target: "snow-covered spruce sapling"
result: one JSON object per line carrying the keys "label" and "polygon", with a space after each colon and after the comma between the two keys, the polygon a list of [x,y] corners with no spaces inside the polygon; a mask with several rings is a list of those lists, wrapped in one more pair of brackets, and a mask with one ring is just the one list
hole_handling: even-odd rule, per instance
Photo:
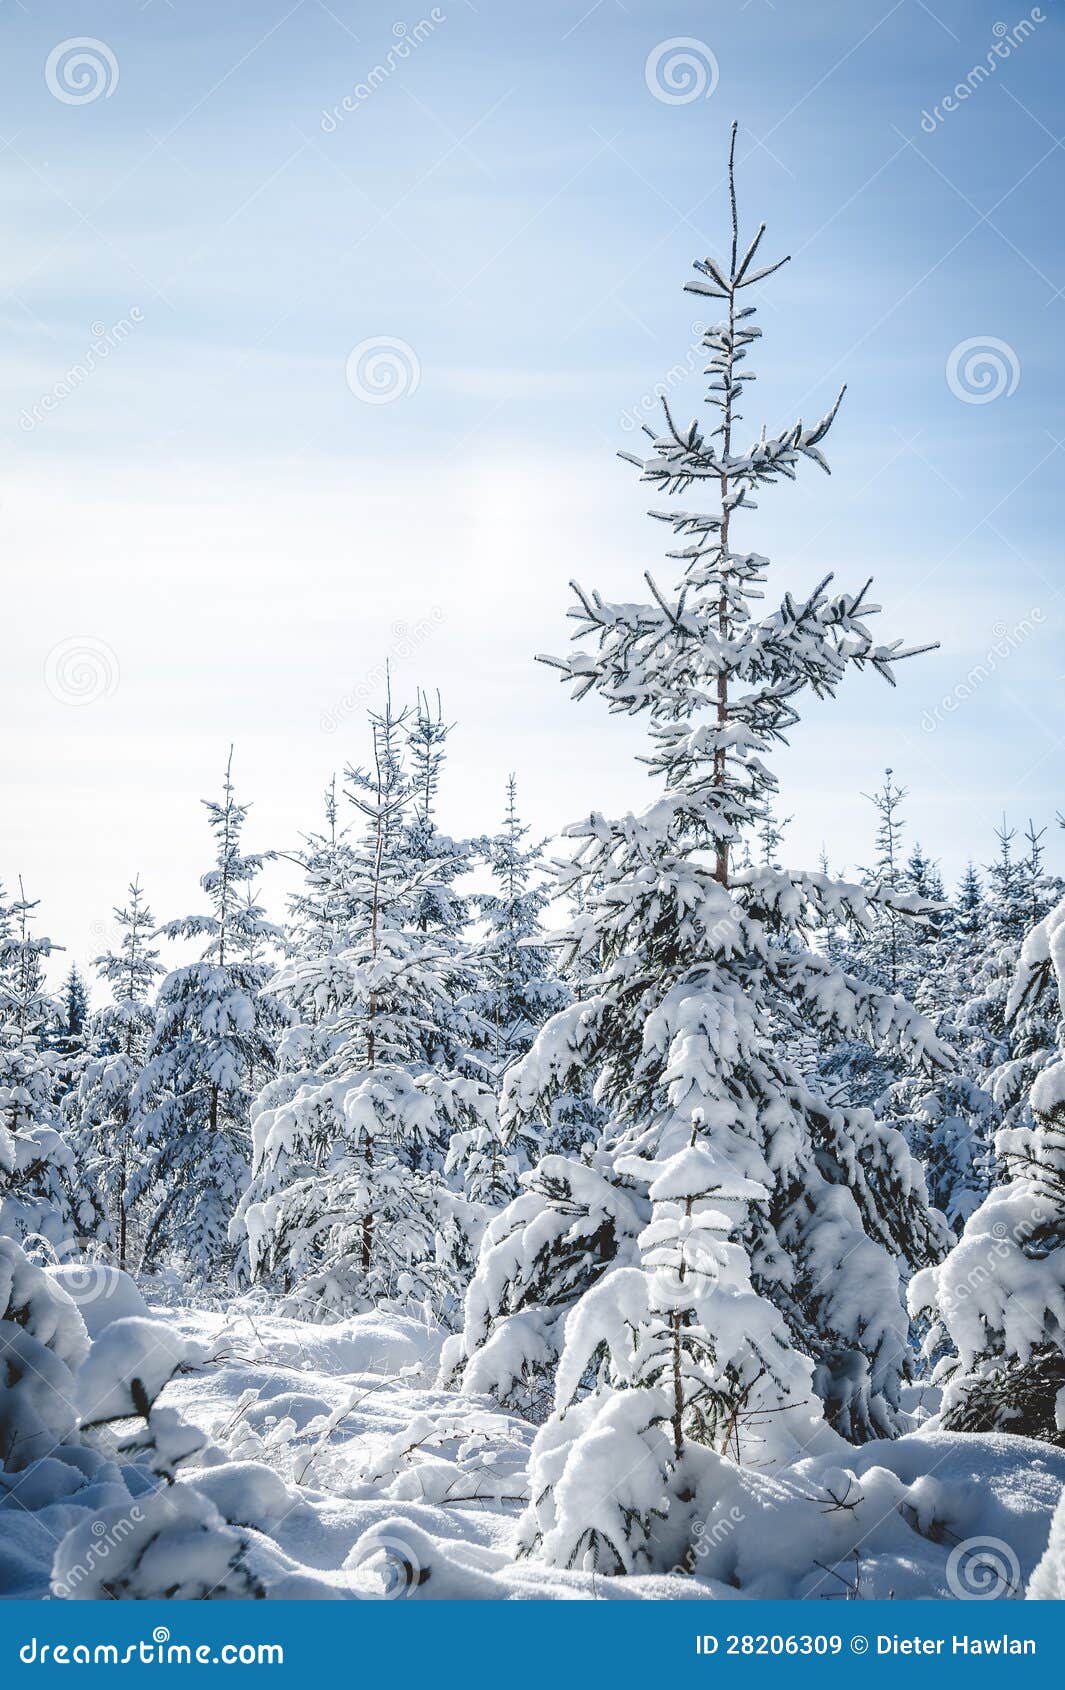
{"label": "snow-covered spruce sapling", "polygon": [[[905,823],[900,812],[908,791],[893,779],[893,771],[890,767],[885,770],[884,783],[874,794],[863,794],[876,810],[877,822],[875,838],[876,854],[873,868],[866,872],[866,879],[873,884],[898,889],[903,883],[901,841]],[[897,914],[889,907],[882,912],[874,945],[869,948],[882,957],[882,970],[892,991],[898,990],[901,982],[900,931],[903,926]]]}
{"label": "snow-covered spruce sapling", "polygon": [[[206,1353],[159,1320],[120,1317],[103,1327],[91,1347],[81,1313],[53,1275],[32,1262],[13,1240],[0,1237],[0,1502],[7,1496],[22,1516],[47,1509],[55,1520],[54,1504],[84,1497],[89,1506],[58,1510],[80,1520],[57,1544],[49,1593],[56,1598],[177,1598],[262,1597],[265,1591],[246,1563],[251,1543],[236,1517],[241,1501],[252,1507],[285,1488],[271,1471],[244,1466],[236,1499],[220,1451],[171,1409],[158,1407],[158,1395],[177,1371],[208,1359]],[[173,1483],[178,1469],[194,1463],[199,1470],[196,1482]],[[53,1527],[41,1525],[42,1536],[55,1538]],[[126,1491],[124,1500],[110,1505],[110,1498]]]}
{"label": "snow-covered spruce sapling", "polygon": [[181,1261],[196,1280],[205,1281],[230,1267],[233,1257],[228,1241],[228,1226],[247,1181],[249,1149],[248,1117],[253,1088],[273,1069],[275,1036],[286,1015],[267,987],[273,969],[259,956],[262,946],[279,946],[283,937],[247,894],[266,858],[241,852],[241,835],[249,807],[236,802],[229,756],[221,801],[204,801],[216,849],[213,867],[200,879],[209,910],[168,923],[159,931],[168,938],[196,940],[204,946],[198,959],[169,972],[159,990],[154,1031],[132,1103],[137,1116],[135,1143],[141,1162],[131,1179],[130,1201],[144,1203],[145,1260],[152,1265],[164,1257]]}
{"label": "snow-covered spruce sapling", "polygon": [[47,1252],[68,1251],[77,1232],[92,1229],[91,1203],[79,1216],[81,1193],[74,1157],[58,1129],[57,1078],[59,1059],[49,1040],[62,1010],[46,986],[44,963],[57,947],[33,931],[37,903],[27,898],[20,879],[18,897],[3,908],[0,924],[0,1234],[26,1241],[39,1236]]}
{"label": "snow-covered spruce sapling", "polygon": [[1065,890],[1065,883],[1043,871],[1041,833],[1028,822],[1028,855],[1020,856],[1015,849],[1016,830],[1008,826],[1005,817],[995,834],[999,846],[997,857],[987,870],[987,891],[981,941],[977,949],[977,964],[972,982],[972,1003],[968,1013],[975,1034],[982,1039],[982,1049],[976,1047],[987,1075],[1010,1059],[1010,1034],[1005,1011],[1022,944],[1028,930],[1051,909]]}
{"label": "snow-covered spruce sapling", "polygon": [[690,1545],[698,1508],[712,1495],[721,1455],[766,1466],[839,1444],[824,1422],[813,1386],[813,1363],[794,1348],[785,1321],[773,1304],[753,1288],[747,1251],[733,1236],[744,1231],[748,1204],[767,1200],[766,1187],[741,1175],[733,1161],[719,1157],[702,1131],[706,1124],[695,1110],[690,1145],[648,1167],[638,1155],[619,1170],[649,1182],[650,1221],[637,1240],[638,1259],[604,1276],[570,1314],[557,1383],[557,1403],[567,1408],[538,1434],[530,1469],[534,1506],[525,1517],[523,1546],[556,1563],[623,1572],[674,1566]]}
{"label": "snow-covered spruce sapling", "polygon": [[333,1318],[389,1300],[430,1301],[444,1313],[456,1295],[438,1259],[438,1233],[459,1218],[464,1198],[448,1189],[443,1173],[454,1133],[495,1127],[493,1090],[469,1072],[477,1036],[466,1004],[467,968],[458,922],[453,849],[436,830],[431,807],[441,741],[435,732],[424,736],[410,774],[410,732],[438,720],[434,714],[396,711],[389,692],[383,710],[370,715],[373,753],[369,768],[348,770],[345,790],[361,821],[362,834],[352,842],[344,892],[349,905],[343,936],[329,952],[292,957],[274,983],[294,1017],[294,1028],[282,1043],[282,1058],[296,1033],[314,1024],[313,1067],[298,1067],[311,1042],[300,1032],[296,1071],[265,1090],[253,1112],[254,1153],[252,1181],[233,1228],[247,1237],[253,1272],[286,1295],[294,1306]]}
{"label": "snow-covered spruce sapling", "polygon": [[475,1003],[491,1030],[489,1049],[496,1074],[500,1077],[510,1063],[528,1050],[537,1031],[550,1016],[569,1002],[572,995],[557,974],[552,951],[544,942],[542,919],[550,898],[543,871],[543,842],[527,843],[529,827],[519,818],[516,775],[512,774],[507,779],[505,812],[501,830],[487,841],[487,856],[492,878],[492,890],[479,895],[476,902],[486,930],[478,951],[482,983]]}
{"label": "snow-covered spruce sapling", "polygon": [[[1059,1060],[1060,1006],[1054,993],[1045,989],[1014,1000],[1012,989],[1002,1008],[1004,1035],[998,1059],[984,1080],[992,1095],[1003,1129],[1034,1125],[1029,1099],[1040,1071],[1050,1061]],[[1043,830],[1037,830],[1030,819],[1025,834],[1028,850],[1019,860],[1013,888],[1014,908],[1009,915],[1011,926],[1019,918],[1023,931],[1036,926],[1065,894],[1065,882],[1044,870]],[[1010,966],[1004,981],[1011,986],[1023,954],[1020,943],[1007,941],[998,957],[999,969]]]}
{"label": "snow-covered spruce sapling", "polygon": [[[523,1055],[548,1017],[572,1000],[569,989],[556,975],[552,953],[543,942],[541,918],[548,900],[541,868],[543,844],[526,845],[528,830],[518,814],[516,777],[508,777],[506,807],[502,831],[484,841],[484,852],[492,877],[492,890],[474,898],[485,929],[474,951],[478,981],[469,1001],[483,1028],[482,1042],[487,1074],[497,1088],[509,1065]],[[487,1213],[501,1209],[517,1193],[519,1176],[530,1166],[535,1141],[525,1132],[515,1133],[504,1146],[495,1120],[452,1136],[445,1171],[459,1178],[463,1194]],[[555,1133],[549,1130],[546,1135],[549,1144]]]}
{"label": "snow-covered spruce sapling", "polygon": [[161,1394],[175,1376],[208,1360],[208,1351],[186,1339],[164,1320],[132,1315],[111,1321],[98,1333],[76,1379],[82,1438],[100,1445],[115,1459],[135,1465],[171,1485],[179,1468],[188,1464],[221,1461],[222,1456],[203,1431],[185,1421],[176,1409],[158,1404]]}
{"label": "snow-covered spruce sapling", "polygon": [[[576,588],[577,653],[552,661],[581,696],[598,691],[613,711],[648,717],[651,745],[645,761],[662,788],[647,810],[612,821],[594,811],[568,830],[577,843],[561,884],[586,884],[584,912],[563,937],[563,957],[596,956],[585,999],[556,1015],[504,1081],[504,1124],[541,1120],[557,1092],[594,1072],[597,1098],[611,1110],[600,1173],[623,1191],[638,1224],[609,1261],[578,1268],[593,1279],[568,1312],[553,1415],[535,1444],[526,1545],[562,1561],[579,1556],[602,1465],[599,1426],[630,1414],[620,1356],[645,1314],[613,1301],[612,1274],[645,1285],[655,1182],[682,1150],[699,1150],[748,1193],[728,1229],[733,1286],[747,1273],[753,1295],[777,1318],[782,1351],[763,1375],[756,1331],[748,1346],[720,1314],[732,1292],[700,1304],[685,1328],[684,1343],[721,1382],[720,1416],[737,1427],[741,1460],[766,1458],[766,1436],[743,1425],[742,1397],[749,1379],[760,1375],[758,1423],[823,1412],[841,1434],[857,1441],[893,1431],[908,1352],[900,1273],[934,1259],[948,1241],[943,1223],[928,1207],[921,1171],[901,1138],[864,1111],[835,1108],[811,1091],[773,1042],[774,1019],[781,1001],[814,1029],[900,1047],[931,1072],[947,1059],[930,1025],[896,994],[847,976],[808,942],[834,920],[870,927],[877,911],[926,919],[926,901],[884,885],[863,889],[819,874],[760,866],[733,871],[732,852],[778,791],[766,757],[797,721],[800,695],[832,696],[851,664],[891,680],[893,664],[914,651],[873,639],[867,591],[830,593],[827,577],[800,597],[786,591],[774,609],[760,611],[768,560],[735,548],[735,526],[760,490],[792,476],[805,458],[825,469],[821,446],[840,404],[810,428],[799,422],[740,451],[734,442],[748,350],[758,336],[748,292],[780,267],[758,261],[763,229],[741,248],[735,207],[734,134],[729,167],[732,231],[730,256],[699,262],[693,291],[723,303],[725,316],[705,334],[714,429],[680,428],[670,414],[637,469],[663,494],[716,493],[715,508],[657,512],[678,537],[679,585],[669,592],[648,576],[649,601],[615,603]],[[653,1510],[686,1520],[698,1450],[715,1459],[685,1367],[654,1407],[656,1429],[641,1437]],[[660,1537],[635,1503],[614,1517],[608,1558],[626,1566],[658,1564]],[[504,1287],[487,1332],[467,1333],[468,1360],[510,1313]],[[789,1398],[802,1375],[812,1379],[808,1401],[796,1406]],[[681,1463],[670,1428],[678,1415],[686,1443]],[[549,1221],[524,1228],[529,1252]],[[616,1372],[602,1376],[603,1357],[614,1354]],[[483,1287],[470,1289],[475,1317]]]}
{"label": "snow-covered spruce sapling", "polygon": [[77,1073],[79,1057],[84,1054],[90,1007],[88,987],[76,964],[72,963],[63,983],[59,997],[60,1011],[59,1019],[52,1038],[53,1047],[62,1059],[61,1069],[64,1078]]}
{"label": "snow-covered spruce sapling", "polygon": [[1007,1023],[1024,1016],[1054,1019],[1058,1031],[1054,1049],[1038,1064],[1031,1090],[1029,1118],[1019,1116],[999,1129],[995,1147],[1004,1178],[967,1221],[962,1236],[946,1259],[916,1276],[909,1291],[913,1312],[932,1319],[926,1345],[930,1357],[939,1357],[933,1379],[945,1385],[942,1425],[950,1431],[1004,1431],[1065,1443],[1065,1055],[1061,1043],[1061,1014],[1065,1001],[1065,904],[1063,900],[1035,926],[1025,940],[1006,1006]]}
{"label": "snow-covered spruce sapling", "polygon": [[69,1139],[86,1176],[102,1194],[119,1267],[126,1270],[131,1255],[129,1186],[137,1155],[133,1140],[137,1122],[133,1099],[154,1030],[153,995],[157,978],[165,972],[152,939],[156,923],[136,878],[129,886],[126,904],[113,910],[120,937],[116,948],[93,959],[97,974],[109,989],[111,1000],[92,1015],[88,1030],[92,1050],[81,1070],[76,1090],[67,1101],[65,1112],[70,1125]]}
{"label": "snow-covered spruce sapling", "polygon": [[456,884],[470,866],[471,845],[454,840],[440,829],[437,813],[440,786],[453,724],[445,721],[439,693],[431,701],[424,692],[419,692],[416,705],[406,720],[404,754],[410,801],[404,811],[402,827],[406,851],[418,871],[411,889],[412,924],[420,931],[458,944],[468,920],[468,901]]}
{"label": "snow-covered spruce sapling", "polygon": [[0,1101],[0,1118],[11,1132],[56,1120],[56,1053],[49,1037],[62,1017],[62,1005],[49,991],[45,979],[45,961],[57,948],[50,939],[36,935],[33,929],[38,902],[27,898],[20,878],[18,898],[5,908],[5,930],[0,937],[0,1085],[9,1088]]}
{"label": "snow-covered spruce sapling", "polygon": [[[971,1001],[982,941],[984,914],[979,880],[971,864],[954,899],[945,902],[932,927],[917,936],[902,935],[899,947],[905,981],[917,1006],[932,1020],[941,1038],[955,1052],[956,1064],[950,1073],[931,1079],[907,1074],[887,1082],[876,1105],[879,1113],[902,1131],[925,1171],[930,1197],[957,1233],[986,1194],[990,1180],[993,1137],[1000,1115],[987,1084],[986,1054]],[[915,845],[904,867],[906,887],[936,901],[944,898],[938,867]]]}
{"label": "snow-covered spruce sapling", "polygon": [[[873,806],[877,816],[872,864],[860,871],[863,883],[875,893],[885,890],[915,895],[925,909],[926,919],[919,924],[898,913],[890,904],[877,906],[872,927],[821,936],[829,953],[846,971],[885,990],[905,996],[938,1027],[937,1015],[942,1006],[938,972],[942,887],[937,868],[916,843],[904,861],[902,839],[906,824],[901,809],[908,792],[887,768],[880,788],[862,796]],[[925,1078],[915,1076],[902,1050],[862,1038],[829,1043],[820,1052],[816,1067],[818,1088],[841,1101],[873,1108],[903,1129],[916,1086],[928,1087]],[[912,1148],[921,1134],[916,1127]]]}
{"label": "snow-covered spruce sapling", "polygon": [[343,948],[353,914],[352,902],[347,889],[352,867],[352,850],[346,828],[341,819],[335,774],[324,794],[324,825],[321,830],[306,835],[300,847],[291,857],[301,871],[301,885],[289,900],[288,951],[293,956],[327,956]]}

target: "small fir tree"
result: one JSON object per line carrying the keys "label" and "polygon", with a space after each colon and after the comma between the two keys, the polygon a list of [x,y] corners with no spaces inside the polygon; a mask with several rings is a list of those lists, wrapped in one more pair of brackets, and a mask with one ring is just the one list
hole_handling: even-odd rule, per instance
{"label": "small fir tree", "polygon": [[49,1252],[68,1253],[78,1232],[90,1232],[94,1218],[90,1205],[81,1210],[75,1161],[60,1132],[57,1103],[59,1058],[49,1039],[62,1010],[47,988],[44,963],[56,948],[49,939],[33,932],[37,903],[27,898],[20,878],[18,897],[4,906],[0,923],[0,1234],[24,1242],[39,1237]]}
{"label": "small fir tree", "polygon": [[141,1164],[136,1144],[138,1120],[134,1099],[152,1038],[155,1019],[152,1000],[157,978],[164,974],[153,939],[155,923],[138,878],[129,885],[126,905],[113,909],[120,936],[117,948],[93,959],[98,977],[109,989],[111,1000],[95,1013],[89,1027],[92,1050],[69,1102],[70,1136],[79,1164],[100,1194],[119,1268],[130,1268],[132,1247],[130,1190],[134,1171]]}
{"label": "small fir tree", "polygon": [[248,1122],[252,1089],[273,1067],[276,1032],[285,1019],[280,1004],[267,988],[272,970],[260,957],[261,946],[279,946],[282,936],[247,892],[261,870],[264,855],[242,853],[241,836],[249,808],[237,802],[231,778],[232,751],[226,765],[222,801],[204,801],[216,849],[214,864],[201,879],[209,910],[167,923],[158,931],[167,938],[198,941],[203,947],[198,958],[169,972],[159,989],[154,1030],[132,1102],[137,1118],[135,1145],[141,1163],[132,1179],[130,1201],[145,1201],[144,1244],[146,1259],[153,1266],[165,1260],[181,1263],[196,1281],[208,1282],[234,1265],[227,1230],[247,1181],[250,1140]]}
{"label": "small fir tree", "polygon": [[[468,1250],[468,1225],[478,1229],[484,1217],[444,1178],[450,1142],[456,1133],[496,1130],[493,1090],[467,1071],[467,1053],[483,1039],[464,1004],[466,976],[451,880],[454,853],[437,833],[430,808],[437,782],[425,769],[440,753],[432,715],[394,710],[389,691],[383,710],[370,716],[373,752],[370,766],[348,770],[347,794],[364,828],[352,847],[344,894],[350,908],[343,932],[329,951],[290,958],[274,982],[295,1023],[281,1054],[299,1028],[315,1027],[313,1041],[304,1032],[295,1039],[295,1067],[263,1091],[253,1111],[254,1151],[252,1182],[234,1225],[234,1236],[247,1237],[253,1274],[273,1284],[299,1309],[329,1318],[386,1303],[429,1302],[445,1319],[456,1298],[450,1264]],[[413,784],[405,761],[409,755],[418,781]]]}

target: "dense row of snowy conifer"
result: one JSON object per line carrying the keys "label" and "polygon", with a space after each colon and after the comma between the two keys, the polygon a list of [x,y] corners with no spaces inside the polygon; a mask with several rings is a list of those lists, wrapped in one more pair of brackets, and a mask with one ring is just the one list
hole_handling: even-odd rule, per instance
{"label": "dense row of snowy conifer", "polygon": [[[369,757],[330,786],[321,825],[290,852],[300,879],[281,926],[268,921],[256,888],[266,856],[244,851],[246,815],[227,769],[220,799],[205,805],[213,852],[198,912],[160,925],[134,880],[90,994],[74,969],[58,1002],[44,983],[50,948],[23,887],[0,899],[0,1233],[24,1264],[100,1256],[161,1285],[175,1275],[204,1297],[264,1286],[283,1311],[321,1322],[369,1309],[422,1315],[447,1330],[440,1383],[490,1396],[538,1425],[521,1546],[551,1563],[621,1571],[680,1565],[718,1489],[721,1460],[764,1469],[905,1431],[915,1377],[943,1387],[941,1426],[1065,1439],[1065,1093],[1060,997],[1065,974],[1065,884],[1046,871],[1041,829],[972,843],[991,862],[946,892],[933,861],[905,836],[905,792],[890,769],[871,801],[871,867],[850,878],[784,868],[770,755],[796,722],[802,694],[833,695],[851,664],[886,679],[913,650],[870,633],[869,587],[767,595],[768,560],[737,541],[759,490],[817,466],[835,414],[736,446],[755,328],[749,291],[779,269],[741,241],[733,191],[731,241],[723,261],[703,260],[690,288],[722,313],[705,337],[713,426],[664,424],[635,466],[668,505],[673,582],[623,604],[575,587],[576,650],[554,664],[575,691],[647,721],[653,801],[614,820],[592,809],[551,856],[528,836],[511,779],[497,832],[453,839],[437,821],[449,728],[438,701],[385,699],[369,720]],[[192,958],[165,972],[161,940],[183,941]]]}

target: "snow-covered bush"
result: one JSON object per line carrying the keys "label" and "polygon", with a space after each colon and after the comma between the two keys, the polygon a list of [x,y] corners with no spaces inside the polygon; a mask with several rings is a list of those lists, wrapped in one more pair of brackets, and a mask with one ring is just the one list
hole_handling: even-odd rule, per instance
{"label": "snow-covered bush", "polygon": [[[124,1491],[124,1500],[94,1509],[61,1540],[52,1571],[52,1593],[61,1597],[245,1597],[263,1594],[244,1564],[247,1539],[222,1518],[210,1497],[174,1481],[179,1467],[221,1459],[208,1440],[173,1409],[157,1406],[158,1395],[178,1370],[204,1358],[204,1350],[160,1321],[130,1314],[102,1324],[91,1344],[80,1312],[59,1281],[63,1270],[50,1272],[34,1264],[15,1241],[0,1237],[0,1508],[11,1491],[23,1513],[34,1514],[87,1491],[89,1499]],[[256,1489],[245,1486],[250,1502]],[[6,1481],[17,1476],[17,1490]]]}
{"label": "snow-covered bush", "polygon": [[146,1495],[130,1506],[110,1509],[74,1528],[58,1547],[52,1571],[52,1593],[63,1598],[85,1600],[214,1600],[261,1599],[265,1588],[247,1565],[249,1542],[247,1534],[227,1523],[212,1502],[194,1486],[180,1484]]}
{"label": "snow-covered bush", "polygon": [[102,1425],[136,1416],[146,1417],[164,1388],[179,1371],[206,1359],[201,1348],[182,1337],[167,1321],[135,1315],[113,1320],[95,1338],[78,1375],[78,1401],[83,1425]]}
{"label": "snow-covered bush", "polygon": [[0,1467],[14,1473],[51,1454],[53,1448],[76,1436],[77,1422],[75,1375],[90,1349],[85,1326],[71,1298],[9,1238],[0,1237]]}
{"label": "snow-covered bush", "polygon": [[46,1269],[53,1282],[61,1288],[74,1303],[83,1320],[90,1339],[95,1339],[104,1327],[119,1319],[136,1316],[148,1317],[148,1307],[132,1278],[120,1269],[103,1262],[83,1262],[69,1261]]}

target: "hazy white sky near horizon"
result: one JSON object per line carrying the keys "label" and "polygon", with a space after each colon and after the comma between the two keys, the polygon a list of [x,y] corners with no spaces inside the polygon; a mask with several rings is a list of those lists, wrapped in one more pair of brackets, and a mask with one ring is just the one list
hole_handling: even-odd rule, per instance
{"label": "hazy white sky near horizon", "polygon": [[[42,926],[81,963],[99,948],[112,905],[138,871],[161,921],[194,908],[209,846],[199,798],[216,793],[230,740],[250,848],[287,847],[316,822],[330,771],[364,755],[362,700],[390,656],[400,691],[439,686],[455,729],[443,821],[476,832],[495,825],[512,767],[529,820],[549,834],[586,808],[629,809],[647,797],[637,726],[573,703],[532,654],[564,648],[571,575],[613,597],[639,597],[645,567],[668,582],[664,531],[641,514],[655,499],[613,455],[633,443],[632,409],[690,355],[699,303],[680,291],[693,259],[724,245],[723,160],[730,118],[741,121],[741,214],[795,260],[766,289],[747,420],[753,430],[826,409],[843,378],[851,387],[830,442],[831,480],[809,468],[745,520],[741,542],[772,557],[778,590],[807,588],[831,568],[845,586],[875,575],[884,633],[942,645],[901,670],[898,691],[852,676],[835,704],[813,706],[780,763],[787,861],[812,865],[825,841],[834,867],[869,860],[872,814],[863,799],[889,762],[909,789],[908,824],[954,878],[968,854],[989,858],[996,818],[1037,819],[1062,865],[1061,567],[1063,239],[1061,234],[1063,29],[1053,0],[1032,34],[929,133],[921,120],[994,45],[999,12],[982,1],[838,0],[825,5],[553,3],[537,8],[457,0],[334,130],[321,122],[399,40],[394,7],[315,0],[139,7],[102,2],[5,13],[0,172],[6,240],[0,263],[5,450],[0,526],[4,551],[0,879],[42,899]],[[106,43],[119,70],[110,95],[78,106],[54,98],[43,69],[58,42],[87,34]],[[417,388],[389,405],[362,402],[344,379],[349,351],[374,336],[405,342],[418,360]],[[648,91],[647,54],[673,36],[703,41],[720,73],[712,98],[668,105]],[[999,342],[1013,391],[980,405],[958,398],[945,374],[953,349],[966,340]],[[128,322],[106,360],[49,411],[35,411],[104,328]],[[103,667],[102,696],[70,703],[56,677],[67,642]],[[696,414],[699,377],[679,388],[678,414]]]}

